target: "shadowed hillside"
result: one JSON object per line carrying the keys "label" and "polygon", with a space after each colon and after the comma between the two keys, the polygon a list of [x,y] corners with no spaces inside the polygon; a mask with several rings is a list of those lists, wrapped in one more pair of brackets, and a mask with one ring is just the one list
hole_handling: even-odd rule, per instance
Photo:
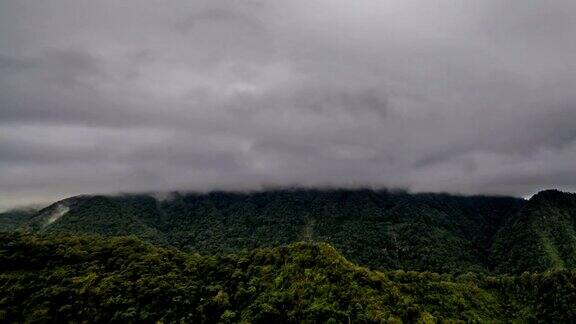
{"label": "shadowed hillside", "polygon": [[28,209],[15,209],[4,212],[0,213],[0,232],[17,230],[19,228],[24,224],[30,221],[30,219],[36,215],[36,211]]}
{"label": "shadowed hillside", "polygon": [[12,230],[17,227],[25,231],[47,234],[65,233],[69,234],[134,235],[148,242],[204,254],[223,254],[281,245],[299,241],[329,243],[351,261],[377,269],[400,269],[446,273],[479,272],[520,273],[524,271],[541,271],[552,268],[568,268],[576,266],[576,195],[554,191],[543,191],[528,201],[509,197],[457,196],[442,194],[413,194],[366,190],[278,190],[252,193],[217,192],[205,194],[171,194],[168,199],[160,200],[148,195],[101,196],[77,196],[58,202],[40,211],[32,217],[27,215],[8,218]]}
{"label": "shadowed hillside", "polygon": [[494,245],[492,249],[498,265],[497,271],[505,272],[538,271],[554,268],[576,268],[576,194],[565,193],[555,190],[549,190],[537,193],[521,210],[508,220],[498,234]]}
{"label": "shadowed hillside", "polygon": [[271,247],[298,241],[328,242],[354,262],[380,269],[403,269],[440,272],[489,271],[492,266],[489,251],[495,233],[507,219],[525,204],[524,200],[504,197],[456,196],[441,194],[413,194],[368,190],[278,190],[245,194],[221,192],[202,194],[173,194],[161,201],[146,195],[102,196],[79,196],[60,201],[42,210],[31,220],[21,225],[24,230],[40,233],[96,234],[105,235],[135,235],[149,242],[207,254],[229,253],[263,247]]}

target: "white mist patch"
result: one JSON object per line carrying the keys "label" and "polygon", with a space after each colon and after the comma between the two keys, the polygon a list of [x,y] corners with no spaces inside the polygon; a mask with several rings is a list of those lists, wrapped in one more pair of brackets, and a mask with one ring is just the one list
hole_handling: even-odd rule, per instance
{"label": "white mist patch", "polygon": [[56,206],[56,207],[48,216],[45,226],[47,226],[53,223],[59,219],[71,209],[69,207],[62,204],[60,204]]}
{"label": "white mist patch", "polygon": [[155,192],[148,194],[151,196],[159,202],[169,202],[175,200],[179,196],[177,192],[171,191],[173,192]]}

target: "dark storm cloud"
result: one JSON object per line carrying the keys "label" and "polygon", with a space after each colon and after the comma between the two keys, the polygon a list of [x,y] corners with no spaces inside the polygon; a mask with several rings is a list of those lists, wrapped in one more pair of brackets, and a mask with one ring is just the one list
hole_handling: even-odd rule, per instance
{"label": "dark storm cloud", "polygon": [[256,189],[271,185],[383,186],[409,188],[414,190],[525,195],[546,187],[576,190],[576,95],[576,43],[571,40],[576,32],[576,6],[572,0],[403,1],[395,0],[373,1],[316,0],[298,1],[137,1],[7,0],[0,3],[0,207],[55,199],[79,193],[166,190]]}

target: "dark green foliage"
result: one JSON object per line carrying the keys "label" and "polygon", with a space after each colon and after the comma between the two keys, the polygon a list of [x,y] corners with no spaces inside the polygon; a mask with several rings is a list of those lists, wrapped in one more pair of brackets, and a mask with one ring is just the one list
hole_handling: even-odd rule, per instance
{"label": "dark green foliage", "polygon": [[[161,201],[145,195],[74,197],[57,203],[34,214],[4,214],[3,229],[17,228],[42,234],[0,233],[0,322],[209,322],[234,323],[309,322],[388,322],[392,323],[521,322],[570,323],[576,318],[576,195],[552,191],[541,192],[529,201],[502,197],[465,197],[435,194],[412,194],[365,190],[281,190],[248,194],[226,193],[174,195],[168,200]],[[372,271],[349,262],[345,258],[380,270]],[[493,271],[507,275],[489,275]]]}
{"label": "dark green foliage", "polygon": [[11,231],[17,230],[21,226],[26,223],[37,213],[33,210],[21,209],[16,209],[8,211],[0,213],[0,232]]}
{"label": "dark green foliage", "polygon": [[563,193],[556,190],[549,190],[536,194],[521,211],[510,218],[497,235],[493,248],[493,253],[500,272],[541,271],[553,268],[576,268],[576,194]]}
{"label": "dark green foliage", "polygon": [[274,246],[296,241],[300,234],[304,225],[305,206],[301,205],[298,197],[288,193],[277,192],[271,193],[265,192],[260,194],[249,195],[229,193],[214,193],[202,195],[194,195],[178,196],[171,200],[162,202],[159,206],[161,212],[164,216],[162,230],[166,235],[171,245],[189,250],[212,254],[232,252],[266,246]]}
{"label": "dark green foliage", "polygon": [[76,197],[62,203],[58,203],[39,212],[38,216],[33,219],[29,227],[33,230],[42,233],[98,234],[115,236],[120,235],[134,235],[155,243],[161,243],[165,242],[163,235],[157,228],[161,221],[156,208],[157,203],[154,198],[146,196],[126,196],[116,197],[94,196]]}
{"label": "dark green foliage", "polygon": [[[135,235],[147,241],[205,254],[233,253],[263,247],[271,247],[298,241],[328,242],[353,261],[376,268],[460,273],[470,271],[487,272],[494,266],[489,253],[493,238],[505,220],[515,213],[525,204],[525,200],[502,197],[468,197],[439,194],[411,194],[377,190],[301,190],[295,189],[245,193],[214,192],[207,194],[173,194],[170,199],[159,201],[147,195],[74,197],[55,204],[40,212],[26,228],[34,232],[49,233],[123,235]],[[66,213],[58,217],[58,212],[68,209]]]}
{"label": "dark green foliage", "polygon": [[459,275],[396,271],[376,272],[350,263],[328,244],[299,243],[268,249],[259,249],[235,255],[205,257],[150,245],[135,238],[110,238],[63,236],[50,238],[23,234],[1,234],[0,239],[0,322],[137,322],[144,323],[167,322],[251,322],[255,323],[304,322],[404,322],[408,323],[463,322],[568,322],[576,317],[576,270],[558,270],[519,276],[489,277],[472,273]]}

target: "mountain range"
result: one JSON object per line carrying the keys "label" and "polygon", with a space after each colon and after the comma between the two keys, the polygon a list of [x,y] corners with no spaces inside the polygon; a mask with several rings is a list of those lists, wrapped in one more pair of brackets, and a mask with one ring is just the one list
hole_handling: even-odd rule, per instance
{"label": "mountain range", "polygon": [[198,193],[172,193],[163,197],[144,194],[77,196],[62,200],[38,211],[13,211],[0,214],[0,230],[33,233],[43,235],[92,235],[121,236],[132,235],[154,244],[207,255],[223,255],[261,248],[270,248],[302,241],[312,243],[328,243],[350,261],[378,270],[397,270],[430,271],[440,273],[504,273],[515,274],[576,267],[576,194],[552,190],[542,191],[528,200],[511,197],[461,196],[442,194],[414,194],[384,190],[333,190],[287,189],[247,193],[224,192]]}

